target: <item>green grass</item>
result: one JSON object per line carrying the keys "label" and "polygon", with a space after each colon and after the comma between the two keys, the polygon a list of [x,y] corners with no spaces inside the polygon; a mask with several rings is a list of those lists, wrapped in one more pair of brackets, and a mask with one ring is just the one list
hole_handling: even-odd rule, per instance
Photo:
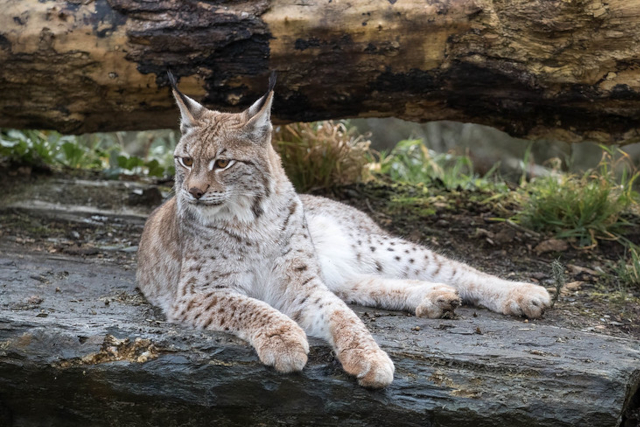
{"label": "green grass", "polygon": [[[522,225],[536,231],[552,233],[558,238],[567,239],[575,246],[584,248],[595,247],[598,241],[603,239],[620,241],[625,244],[624,232],[636,224],[627,220],[624,215],[637,205],[639,198],[633,187],[638,175],[624,156],[618,157],[614,150],[605,150],[600,165],[580,176],[569,174],[554,176],[540,177],[529,183],[523,184],[518,190],[521,196],[520,205],[522,210],[514,219]],[[617,169],[622,171],[618,176]]]}
{"label": "green grass", "polygon": [[640,248],[632,244],[628,249],[625,257],[621,258],[613,268],[614,273],[618,280],[621,286],[629,288],[630,287],[640,287]]}
{"label": "green grass", "polygon": [[553,308],[557,301],[560,295],[561,290],[565,286],[566,282],[566,278],[564,274],[565,266],[558,260],[554,260],[551,265],[552,269],[552,276],[554,280],[555,293],[552,298],[551,307]]}
{"label": "green grass", "polygon": [[436,202],[438,198],[431,195],[429,188],[421,184],[413,184],[411,185],[394,185],[394,193],[389,197],[388,206],[391,213],[400,213],[404,215],[423,217],[436,214]]}

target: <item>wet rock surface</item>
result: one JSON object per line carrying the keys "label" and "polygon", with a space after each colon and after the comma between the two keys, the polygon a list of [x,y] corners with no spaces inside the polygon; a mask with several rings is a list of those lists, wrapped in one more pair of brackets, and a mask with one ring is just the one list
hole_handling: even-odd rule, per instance
{"label": "wet rock surface", "polygon": [[[105,198],[107,204],[72,202],[74,207],[55,204],[44,209],[7,197],[0,213],[4,222],[0,232],[0,426],[60,425],[123,426],[154,425],[317,425],[524,426],[634,426],[640,380],[640,345],[637,340],[597,334],[555,324],[547,319],[529,322],[468,307],[459,308],[457,320],[419,319],[401,312],[390,312],[361,307],[353,307],[397,365],[395,379],[391,387],[381,391],[364,390],[345,374],[325,343],[312,339],[309,363],[301,374],[282,375],[262,365],[249,345],[227,334],[200,331],[167,323],[160,312],[148,304],[135,288],[135,245],[149,206],[126,204],[132,189],[122,185]],[[15,235],[8,221],[21,221],[12,227],[47,227],[57,231],[44,240]],[[95,253],[68,251],[75,247],[95,247]]]}

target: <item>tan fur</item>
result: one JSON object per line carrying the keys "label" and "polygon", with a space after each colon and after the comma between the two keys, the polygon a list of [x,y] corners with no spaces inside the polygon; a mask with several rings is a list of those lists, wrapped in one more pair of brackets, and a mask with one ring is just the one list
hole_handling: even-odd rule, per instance
{"label": "tan fur", "polygon": [[456,309],[461,298],[504,313],[538,317],[549,303],[548,294],[541,287],[501,280],[435,254],[428,249],[388,235],[363,213],[336,202],[310,196],[298,196],[284,173],[279,157],[271,145],[270,109],[273,92],[269,92],[242,114],[226,114],[208,110],[175,89],[174,93],[182,114],[182,137],[176,149],[176,196],[152,213],[145,227],[140,245],[137,278],[139,287],[151,302],[161,307],[169,320],[207,329],[229,332],[251,343],[262,362],[282,372],[299,371],[305,366],[309,349],[305,334],[321,337],[332,345],[346,372],[357,377],[360,384],[367,387],[384,387],[393,380],[394,365],[385,352],[380,349],[358,317],[345,305],[344,301],[414,312],[421,317],[439,317]]}

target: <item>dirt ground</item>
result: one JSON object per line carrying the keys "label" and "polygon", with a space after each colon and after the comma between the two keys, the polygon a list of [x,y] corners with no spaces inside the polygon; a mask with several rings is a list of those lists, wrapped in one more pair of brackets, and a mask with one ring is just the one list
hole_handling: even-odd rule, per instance
{"label": "dirt ground", "polygon": [[[493,219],[510,217],[509,207],[501,206],[500,213],[493,210],[494,205],[485,201],[490,195],[479,192],[430,189],[426,198],[423,189],[414,187],[378,184],[361,184],[334,190],[326,195],[354,206],[368,213],[380,224],[392,233],[426,245],[445,255],[467,263],[483,271],[509,279],[533,282],[542,285],[555,294],[557,283],[552,274],[552,261],[557,260],[565,266],[564,276],[566,284],[560,293],[554,306],[538,322],[609,335],[640,339],[640,289],[627,287],[620,284],[613,270],[613,266],[624,252],[624,247],[617,242],[603,241],[592,250],[582,250],[558,242],[551,236],[532,232],[513,224]],[[635,243],[640,243],[640,228],[635,228],[626,237]]]}
{"label": "dirt ground", "polygon": [[[492,210],[494,205],[485,203],[488,195],[476,192],[450,191],[373,183],[343,187],[318,193],[354,206],[366,212],[392,233],[429,246],[444,255],[458,259],[484,271],[510,279],[534,282],[556,291],[550,263],[557,259],[565,266],[566,286],[562,289],[555,305],[542,319],[533,322],[640,340],[640,289],[620,286],[611,268],[625,250],[617,242],[603,242],[592,250],[580,250],[569,246],[565,248],[547,237],[491,218],[505,217],[504,205],[499,213]],[[14,173],[9,176],[6,172],[0,178],[0,185],[6,190],[0,205],[0,251],[9,246],[28,252],[58,253],[120,264],[126,269],[134,269],[137,243],[143,228],[145,216],[170,194],[171,182],[161,182],[97,181],[95,175],[65,176],[56,175],[42,176]],[[640,230],[635,229],[626,237],[640,244]]]}

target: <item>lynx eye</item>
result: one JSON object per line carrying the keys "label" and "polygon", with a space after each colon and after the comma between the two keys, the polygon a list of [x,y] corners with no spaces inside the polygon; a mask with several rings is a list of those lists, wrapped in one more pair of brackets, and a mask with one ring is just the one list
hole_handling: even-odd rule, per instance
{"label": "lynx eye", "polygon": [[180,157],[179,160],[181,164],[185,167],[190,168],[193,164],[193,159],[188,157]]}
{"label": "lynx eye", "polygon": [[217,159],[215,163],[215,168],[222,169],[223,169],[229,166],[230,164],[230,160],[226,159]]}

